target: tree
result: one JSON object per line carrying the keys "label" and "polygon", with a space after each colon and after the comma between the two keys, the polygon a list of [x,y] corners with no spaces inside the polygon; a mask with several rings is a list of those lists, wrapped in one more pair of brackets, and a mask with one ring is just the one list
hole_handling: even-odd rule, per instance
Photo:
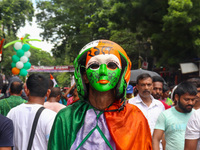
{"label": "tree", "polygon": [[[91,21],[93,18],[98,17],[94,12],[102,5],[101,0],[89,0],[91,1],[85,0],[53,0],[51,1],[43,1],[38,3],[37,6],[41,11],[37,14],[37,18],[39,25],[45,30],[42,34],[43,38],[52,42],[55,43],[55,47],[52,51],[54,56],[59,57],[66,54],[68,55],[72,62],[77,55],[81,48],[90,41],[96,38],[93,31],[96,29],[99,30],[95,26]],[[99,31],[103,33],[103,28]]]}
{"label": "tree", "polygon": [[32,2],[29,0],[4,0],[0,2],[0,24],[2,29],[1,31],[1,35],[4,34],[4,37],[7,33],[10,36],[16,34],[19,28],[25,26],[25,21],[32,21],[32,18],[34,14],[34,10]]}

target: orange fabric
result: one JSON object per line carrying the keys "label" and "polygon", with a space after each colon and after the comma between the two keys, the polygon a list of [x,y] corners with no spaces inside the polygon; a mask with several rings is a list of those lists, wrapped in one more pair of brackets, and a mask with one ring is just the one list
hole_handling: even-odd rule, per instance
{"label": "orange fabric", "polygon": [[54,78],[51,73],[50,75],[50,79],[53,80]]}
{"label": "orange fabric", "polygon": [[[131,104],[126,104],[126,105],[122,111],[109,112],[105,112],[105,117],[107,122],[108,128],[112,137],[115,142],[117,150],[152,150],[152,143],[150,129],[147,121],[142,112],[135,106]],[[120,104],[115,103],[115,104],[110,107],[109,110],[114,109],[120,108]]]}

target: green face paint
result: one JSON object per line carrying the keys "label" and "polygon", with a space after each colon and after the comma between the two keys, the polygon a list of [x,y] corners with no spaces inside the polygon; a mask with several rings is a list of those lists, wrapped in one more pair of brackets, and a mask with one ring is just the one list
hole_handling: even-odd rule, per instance
{"label": "green face paint", "polygon": [[98,91],[103,92],[108,91],[114,88],[117,84],[119,80],[121,72],[121,69],[118,68],[117,65],[112,62],[110,62],[106,65],[107,64],[100,64],[100,67],[99,64],[92,64],[86,71],[87,76],[89,80],[91,86]]}

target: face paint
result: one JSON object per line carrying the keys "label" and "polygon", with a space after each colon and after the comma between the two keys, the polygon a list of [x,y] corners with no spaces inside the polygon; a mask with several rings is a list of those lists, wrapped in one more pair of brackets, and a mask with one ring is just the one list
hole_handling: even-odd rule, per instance
{"label": "face paint", "polygon": [[103,92],[108,91],[114,88],[117,84],[119,80],[121,72],[121,64],[119,60],[115,55],[111,54],[107,54],[105,55],[98,55],[91,58],[88,62],[86,66],[86,73],[90,83],[90,85],[98,91]]}

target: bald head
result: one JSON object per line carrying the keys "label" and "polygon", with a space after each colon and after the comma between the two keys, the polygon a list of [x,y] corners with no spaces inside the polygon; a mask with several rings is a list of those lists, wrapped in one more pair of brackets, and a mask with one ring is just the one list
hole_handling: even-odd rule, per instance
{"label": "bald head", "polygon": [[58,87],[53,87],[51,90],[51,92],[49,96],[49,101],[54,101],[56,98],[57,103],[60,99],[62,94],[60,88]]}
{"label": "bald head", "polygon": [[11,83],[10,90],[10,94],[12,95],[13,94],[17,94],[21,95],[22,90],[23,86],[23,84],[22,83],[18,81],[15,81]]}

